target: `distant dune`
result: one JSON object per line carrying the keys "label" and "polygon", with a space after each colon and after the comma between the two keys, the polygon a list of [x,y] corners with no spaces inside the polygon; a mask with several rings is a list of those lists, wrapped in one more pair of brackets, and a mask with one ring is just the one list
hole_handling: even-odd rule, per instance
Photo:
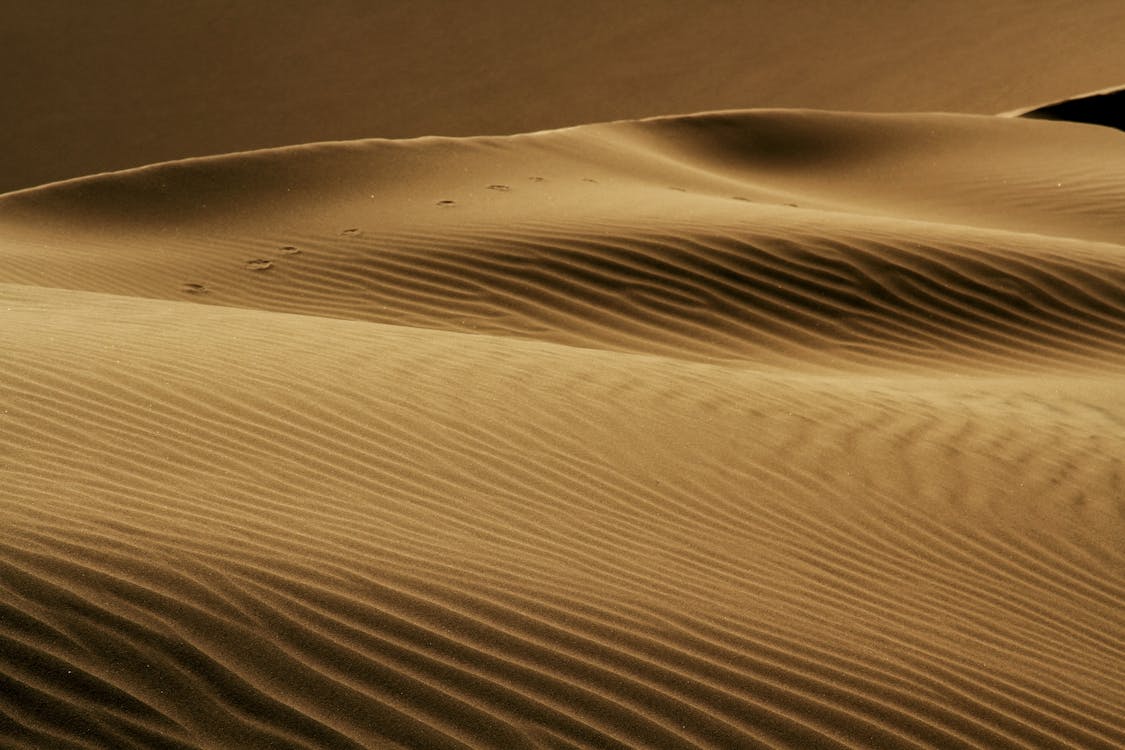
{"label": "distant dune", "polygon": [[729,2],[686,0],[493,0],[481,2],[331,0],[273,3],[256,0],[193,0],[189,3],[38,0],[5,3],[0,32],[0,95],[4,116],[0,192],[68,178],[180,158],[326,140],[510,134],[586,123],[696,111],[772,107],[875,111],[945,111],[990,114],[1120,84],[1125,62],[1125,13],[1119,0],[1015,0],[853,3],[831,0]]}
{"label": "distant dune", "polygon": [[1109,128],[1020,118],[767,109],[624,121],[512,136],[333,142],[188,160],[62,182],[0,196],[0,746],[34,748],[578,748],[1122,748],[1125,739],[1125,139]]}

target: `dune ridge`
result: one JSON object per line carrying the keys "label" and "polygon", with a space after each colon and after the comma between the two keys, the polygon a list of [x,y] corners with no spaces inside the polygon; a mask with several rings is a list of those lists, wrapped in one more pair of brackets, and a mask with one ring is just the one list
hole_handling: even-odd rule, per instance
{"label": "dune ridge", "polygon": [[1125,144],[1111,130],[1069,123],[970,116],[758,111],[622,122],[510,137],[323,144],[179,162],[0,195],[0,481],[0,745],[15,747],[708,747],[1116,748],[1125,743],[1125,496],[1122,359],[1125,324]]}
{"label": "dune ridge", "polygon": [[486,13],[473,5],[433,1],[396,4],[343,0],[273,7],[266,14],[260,0],[196,0],[184,7],[106,0],[94,7],[63,0],[40,0],[33,4],[9,3],[0,39],[0,96],[7,110],[5,168],[0,173],[0,191],[170,159],[290,144],[381,136],[508,134],[583,123],[736,107],[815,107],[834,110],[996,112],[1118,83],[1125,64],[1125,14],[1117,0],[1042,0],[1034,5],[1018,0],[945,0],[940,13],[925,3],[884,4],[858,13],[834,0],[757,0],[751,3],[620,0],[612,5],[592,0],[492,0]]}

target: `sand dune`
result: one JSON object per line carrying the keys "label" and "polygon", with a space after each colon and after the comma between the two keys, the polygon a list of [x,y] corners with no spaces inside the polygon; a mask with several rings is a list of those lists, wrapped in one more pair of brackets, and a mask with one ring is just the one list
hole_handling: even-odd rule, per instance
{"label": "sand dune", "polygon": [[173,162],[0,196],[0,473],[0,745],[16,747],[471,747],[1114,748],[1125,744],[1125,384],[1125,140],[1110,128],[1026,119],[763,110],[627,121],[507,137],[330,143]]}
{"label": "sand dune", "polygon": [[1120,174],[1125,173],[1125,149],[1116,133],[1104,129],[973,116],[914,116],[775,111],[727,113],[592,126],[508,138],[428,139],[327,144],[165,164],[10,194],[2,202],[11,227],[0,281],[154,298],[184,300],[446,330],[510,335],[565,344],[679,356],[883,365],[885,360],[967,366],[1009,362],[1117,361],[1124,335],[1125,256],[1114,240],[1125,228]]}
{"label": "sand dune", "polygon": [[255,0],[193,0],[189,4],[104,0],[94,4],[60,0],[7,3],[0,31],[0,96],[5,110],[5,147],[0,192],[171,159],[326,140],[506,134],[679,112],[772,107],[878,111],[952,111],[990,114],[1118,84],[1125,65],[1125,10],[1119,0],[1016,0],[850,3],[837,0],[702,2],[695,0],[493,0],[489,2],[330,0],[272,3]]}

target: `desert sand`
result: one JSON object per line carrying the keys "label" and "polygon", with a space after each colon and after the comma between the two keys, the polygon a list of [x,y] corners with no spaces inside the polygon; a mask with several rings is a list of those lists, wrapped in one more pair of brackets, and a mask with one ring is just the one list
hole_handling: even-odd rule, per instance
{"label": "desert sand", "polygon": [[3,105],[3,156],[0,191],[175,159],[330,140],[514,134],[596,122],[726,109],[771,108],[994,114],[1123,84],[1125,19],[1120,0],[799,0],[384,0],[286,0],[194,0],[178,3],[149,0],[5,0],[0,30],[0,101]]}
{"label": "desert sand", "polygon": [[[936,113],[752,107],[599,122],[519,134],[331,141],[170,161],[12,191],[0,197],[0,748],[1121,748],[1125,739],[1125,132],[1082,122],[985,114],[934,95]],[[1074,94],[1104,85],[1088,77]]]}

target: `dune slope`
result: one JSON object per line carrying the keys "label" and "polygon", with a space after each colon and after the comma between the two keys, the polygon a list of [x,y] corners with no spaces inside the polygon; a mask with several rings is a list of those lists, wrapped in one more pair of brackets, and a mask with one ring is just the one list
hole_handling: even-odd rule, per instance
{"label": "dune slope", "polygon": [[0,745],[16,747],[836,747],[1118,747],[1125,742],[1125,518],[1123,346],[1125,342],[1125,144],[1112,130],[1069,123],[951,115],[876,115],[769,110],[614,123],[512,137],[335,143],[183,161],[0,196],[0,589]]}
{"label": "dune slope", "polygon": [[1038,0],[945,0],[941,3],[869,3],[861,8],[835,0],[711,2],[688,0],[492,0],[486,5],[439,0],[371,3],[365,0],[271,3],[255,0],[195,0],[187,4],[105,0],[93,5],[64,0],[38,0],[34,3],[7,2],[0,34],[0,99],[6,112],[0,192],[66,178],[178,158],[323,140],[431,135],[509,134],[591,122],[737,107],[814,107],[845,110],[995,112],[1119,83],[1125,64],[1125,8],[1116,0]]}

